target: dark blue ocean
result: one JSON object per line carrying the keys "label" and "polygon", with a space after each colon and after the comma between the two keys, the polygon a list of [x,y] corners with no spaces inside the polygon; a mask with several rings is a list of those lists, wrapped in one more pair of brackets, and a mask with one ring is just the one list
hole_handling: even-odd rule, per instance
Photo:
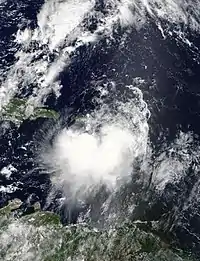
{"label": "dark blue ocean", "polygon": [[[93,87],[88,86],[91,81],[110,82],[115,82],[118,90],[123,92],[124,86],[132,84],[132,78],[142,78],[145,83],[139,86],[143,94],[144,99],[148,106],[151,115],[148,121],[149,127],[149,141],[153,150],[153,160],[157,157],[182,133],[188,133],[193,137],[184,153],[192,154],[200,141],[200,58],[199,54],[200,42],[200,35],[187,27],[181,24],[185,36],[191,44],[180,40],[176,32],[176,25],[172,23],[166,24],[166,20],[161,21],[162,27],[172,32],[164,38],[161,32],[153,19],[148,17],[147,22],[140,30],[133,28],[127,31],[124,38],[125,29],[119,25],[114,30],[113,37],[108,44],[105,38],[101,38],[95,48],[93,44],[81,45],[76,49],[69,66],[64,67],[57,76],[62,87],[60,95],[57,99],[52,91],[48,96],[44,104],[60,114],[60,127],[67,127],[72,125],[76,116],[85,115],[95,109],[97,105],[94,99],[99,96],[99,92]],[[59,189],[54,195],[51,202],[47,204],[47,198],[53,186],[47,171],[37,164],[36,157],[46,133],[50,127],[57,124],[54,119],[39,118],[35,120],[26,119],[19,127],[10,121],[9,128],[2,127],[0,135],[0,170],[10,164],[18,170],[8,179],[0,173],[0,186],[6,187],[10,185],[17,186],[18,190],[11,192],[0,191],[0,206],[4,205],[12,198],[19,198],[24,202],[22,208],[25,213],[31,211],[31,204],[39,201],[44,209],[54,211],[60,214],[65,222],[76,223],[77,218],[81,211],[85,211],[84,207],[74,207],[69,220],[66,210],[67,206],[58,207],[58,201],[62,197],[62,193]],[[168,222],[167,231],[162,231],[175,239],[178,245],[182,248],[200,252],[199,238],[200,234],[200,200],[199,189],[200,177],[198,172],[194,171],[199,164],[197,156],[189,158],[189,166],[184,172],[183,177],[176,182],[167,184],[161,193],[157,193],[151,185],[151,180],[153,173],[149,172],[149,184],[144,186],[137,183],[137,175],[132,179],[132,183],[127,193],[133,191],[137,196],[137,207],[132,216],[133,220],[141,219],[142,220],[159,221],[161,226]],[[6,69],[16,63],[15,51],[19,48],[18,43],[14,40],[14,36],[19,29],[29,28],[33,30],[37,27],[37,14],[43,5],[43,1],[9,1],[0,1],[0,72],[2,72],[0,83],[6,79]],[[96,1],[96,9],[104,15],[107,10],[104,1]],[[34,86],[29,85],[26,94],[22,92],[15,95],[19,98],[31,95]],[[95,19],[87,25],[91,33],[97,26]],[[50,134],[49,145],[53,141],[56,131],[55,127],[55,132]],[[52,53],[49,57],[53,59],[56,54]],[[169,151],[170,155],[173,159],[173,151]],[[2,126],[8,124],[1,120]],[[33,43],[32,51],[34,47],[38,43]],[[92,205],[95,209],[95,199]],[[63,120],[67,112],[68,117]],[[25,151],[22,147],[27,146]],[[122,37],[124,41],[121,45]],[[179,148],[184,145],[179,144]]]}

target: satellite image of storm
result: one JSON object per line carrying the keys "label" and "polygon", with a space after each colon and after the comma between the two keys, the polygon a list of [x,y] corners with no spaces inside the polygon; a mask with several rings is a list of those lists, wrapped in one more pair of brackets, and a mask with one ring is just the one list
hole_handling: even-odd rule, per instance
{"label": "satellite image of storm", "polygon": [[200,0],[0,0],[0,261],[200,261]]}

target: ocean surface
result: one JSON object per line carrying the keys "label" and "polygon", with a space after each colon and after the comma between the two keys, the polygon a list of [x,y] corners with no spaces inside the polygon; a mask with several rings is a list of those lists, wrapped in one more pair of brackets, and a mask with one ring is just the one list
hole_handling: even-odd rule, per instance
{"label": "ocean surface", "polygon": [[[70,0],[22,1],[0,0],[0,108],[1,112],[0,133],[0,206],[4,205],[12,198],[20,198],[23,202],[22,208],[25,213],[31,211],[32,204],[39,201],[43,209],[58,212],[65,223],[90,222],[95,226],[106,226],[123,219],[157,221],[162,231],[174,238],[179,246],[199,253],[200,223],[200,178],[199,174],[200,96],[200,54],[200,1],[158,0]],[[3,112],[14,99],[26,100],[25,117],[19,125],[12,119],[5,119]],[[35,108],[45,108],[55,111],[60,115],[58,119],[39,117],[33,120],[29,117]]]}

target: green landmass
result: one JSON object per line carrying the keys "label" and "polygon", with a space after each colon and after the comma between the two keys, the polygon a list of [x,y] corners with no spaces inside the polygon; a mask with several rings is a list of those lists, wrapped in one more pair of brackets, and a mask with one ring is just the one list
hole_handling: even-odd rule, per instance
{"label": "green landmass", "polygon": [[85,224],[65,226],[61,224],[59,217],[55,213],[40,211],[37,205],[34,213],[24,216],[19,216],[17,208],[21,205],[19,200],[10,201],[8,205],[0,210],[0,260],[5,261],[84,261],[173,261],[194,261],[195,259],[188,254],[184,253],[180,250],[172,249],[169,244],[161,240],[158,236],[144,230],[136,224],[128,222],[116,225],[115,227],[99,230],[93,228]]}
{"label": "green landmass", "polygon": [[16,124],[16,125],[20,125],[23,121],[27,119],[34,120],[38,118],[51,118],[55,119],[55,120],[59,118],[59,114],[55,111],[46,107],[34,108],[31,112],[27,112],[27,109],[28,103],[26,99],[13,98],[3,109],[0,115],[1,120],[7,120],[12,122]]}

